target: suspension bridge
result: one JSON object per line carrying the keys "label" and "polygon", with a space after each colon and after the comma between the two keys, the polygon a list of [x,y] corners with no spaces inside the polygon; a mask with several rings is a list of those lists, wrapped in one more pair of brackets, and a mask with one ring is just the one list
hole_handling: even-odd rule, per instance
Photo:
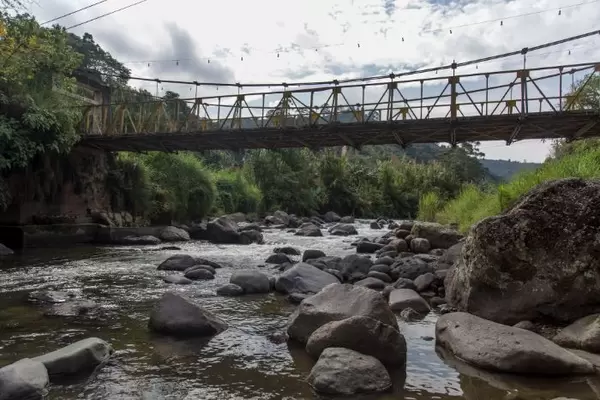
{"label": "suspension bridge", "polygon": [[[465,74],[456,74],[456,65],[444,76],[435,74],[419,79],[402,79],[392,75],[384,81],[347,84],[338,82],[291,90],[256,92],[242,93],[242,86],[237,94],[207,97],[179,98],[147,98],[88,105],[83,114],[80,145],[111,151],[197,151],[214,149],[233,150],[245,148],[274,148],[349,146],[356,148],[366,145],[397,144],[404,146],[417,143],[448,143],[452,145],[466,141],[505,141],[507,145],[519,140],[564,138],[572,140],[600,135],[600,106],[586,94],[586,88],[600,72],[600,61],[567,65]],[[581,78],[577,90],[572,90],[575,77]]]}

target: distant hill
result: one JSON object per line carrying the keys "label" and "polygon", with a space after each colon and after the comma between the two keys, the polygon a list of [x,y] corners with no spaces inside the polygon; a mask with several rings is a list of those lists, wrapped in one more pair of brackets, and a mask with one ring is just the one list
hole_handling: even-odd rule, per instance
{"label": "distant hill", "polygon": [[520,172],[528,170],[532,170],[537,168],[542,164],[536,163],[528,163],[515,161],[505,160],[496,160],[482,159],[480,161],[483,166],[488,169],[491,174],[503,180],[508,180],[516,174]]}

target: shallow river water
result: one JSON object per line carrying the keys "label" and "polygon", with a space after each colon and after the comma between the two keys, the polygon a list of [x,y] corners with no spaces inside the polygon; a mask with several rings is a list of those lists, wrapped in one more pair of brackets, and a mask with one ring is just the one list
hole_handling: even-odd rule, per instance
{"label": "shallow river water", "polygon": [[[79,247],[68,249],[33,249],[9,259],[0,259],[0,366],[25,357],[33,357],[89,336],[97,336],[110,342],[116,351],[110,363],[85,380],[51,387],[48,399],[182,400],[211,399],[316,399],[305,379],[313,364],[302,349],[272,342],[269,336],[285,329],[287,318],[294,308],[282,296],[274,294],[229,298],[216,296],[215,289],[227,282],[234,269],[257,268],[270,275],[276,273],[269,267],[259,267],[276,246],[290,245],[302,250],[310,248],[324,250],[326,254],[343,256],[355,252],[350,243],[356,239],[327,236],[320,238],[297,237],[283,231],[265,231],[265,245],[234,246],[192,242],[178,244],[180,251],[155,250],[160,247]],[[437,314],[431,313],[423,321],[412,323],[399,322],[408,344],[407,373],[394,375],[394,392],[367,398],[375,400],[408,399],[422,400],[477,399],[551,399],[562,396],[578,399],[600,399],[600,381],[596,378],[578,378],[567,380],[519,380],[478,371],[437,353],[432,340]],[[230,329],[208,341],[177,341],[153,336],[148,332],[147,321],[151,309],[158,298],[169,289],[184,293],[229,322]],[[102,305],[104,317],[96,320],[69,319],[44,316],[41,308],[27,302],[28,292],[41,289],[74,290]],[[155,270],[159,263],[168,257],[180,253],[188,253],[221,263],[225,267],[217,270],[216,279],[183,286],[166,285],[160,278],[165,272]],[[360,236],[375,237],[383,232],[371,230],[367,224],[357,224]]]}

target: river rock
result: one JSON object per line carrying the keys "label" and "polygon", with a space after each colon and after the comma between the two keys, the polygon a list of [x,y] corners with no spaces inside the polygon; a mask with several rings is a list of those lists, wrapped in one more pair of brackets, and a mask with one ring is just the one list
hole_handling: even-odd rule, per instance
{"label": "river rock", "polygon": [[14,251],[9,248],[3,244],[1,242],[0,244],[0,256],[5,256],[14,254]]}
{"label": "river rock", "polygon": [[170,292],[166,292],[162,297],[151,313],[149,321],[149,329],[157,333],[179,337],[202,336],[213,336],[227,329],[227,323],[193,302],[189,298]]}
{"label": "river rock", "polygon": [[422,292],[427,290],[436,280],[436,275],[435,275],[431,273],[427,273],[422,275],[421,275],[414,280],[414,283],[416,287],[416,291],[418,292]]}
{"label": "river rock", "polygon": [[381,225],[378,221],[374,221],[370,223],[370,228],[374,230],[378,230],[383,228],[382,227]]}
{"label": "river rock", "polygon": [[453,265],[459,258],[461,254],[464,243],[464,240],[448,248],[444,253],[436,262],[434,268],[437,272],[437,270],[445,270],[450,269]]}
{"label": "river rock", "polygon": [[345,216],[341,218],[339,222],[343,223],[347,223],[352,224],[355,222],[355,218],[352,216]]}
{"label": "river rock", "polygon": [[273,250],[274,253],[282,253],[286,255],[292,256],[301,255],[301,252],[297,249],[293,247],[286,246],[284,247],[278,247]]}
{"label": "river rock", "polygon": [[308,249],[310,250],[305,250],[302,257],[302,261],[305,262],[308,260],[313,259],[322,258],[320,257],[325,257],[326,255],[323,251],[319,250],[318,250]]}
{"label": "river rock", "polygon": [[386,287],[386,283],[383,281],[374,277],[367,277],[365,278],[360,280],[354,283],[354,285],[364,287],[375,290],[381,290]]}
{"label": "river rock", "polygon": [[163,277],[163,281],[167,283],[184,285],[189,284],[190,284],[194,281],[183,276],[177,275],[168,275]]}
{"label": "river rock", "polygon": [[594,367],[590,362],[579,357],[548,340],[532,332],[486,320],[473,315],[461,312],[442,315],[436,323],[436,344],[449,351],[462,360],[477,367],[488,370],[510,373],[540,375],[594,374]]}
{"label": "river rock", "polygon": [[579,319],[570,325],[562,329],[552,340],[556,343],[563,347],[575,348],[595,353],[600,353],[600,314],[593,314]]}
{"label": "river rock", "polygon": [[168,258],[164,261],[158,266],[158,270],[182,271],[182,272],[189,268],[198,264],[195,258],[189,255],[185,254],[177,254],[179,255],[174,255]]}
{"label": "river rock", "polygon": [[216,273],[216,269],[213,267],[209,265],[205,265],[199,264],[197,265],[195,265],[189,268],[184,271],[184,274],[186,274],[192,271],[199,269],[204,269],[208,271],[212,274],[215,275]]}
{"label": "river rock", "polygon": [[377,260],[378,264],[371,266],[369,272],[379,272],[388,275],[391,273],[391,269],[390,265],[383,264],[379,264],[379,260]]}
{"label": "river rock", "polygon": [[354,316],[349,318],[337,321],[333,321],[325,324],[313,332],[306,345],[306,350],[313,358],[318,358],[326,348],[335,347],[347,348],[376,358],[384,364],[393,367],[404,366],[406,362],[406,340],[396,327],[385,325],[380,321],[364,316]]}
{"label": "river rock", "polygon": [[367,316],[393,327],[397,326],[396,318],[383,297],[376,291],[364,287],[335,283],[327,286],[315,295],[306,299],[301,303],[290,317],[288,324],[288,334],[290,338],[305,344],[313,332],[321,326],[328,322],[340,320],[354,316]]}
{"label": "river rock", "polygon": [[392,286],[396,289],[410,289],[416,291],[416,286],[412,280],[405,278],[398,278],[393,284]]}
{"label": "river rock", "polygon": [[396,289],[390,293],[389,302],[390,308],[395,312],[400,312],[407,308],[411,308],[417,312],[422,314],[426,314],[430,312],[430,307],[426,300],[421,297],[418,293],[413,290],[409,289]]}
{"label": "river rock", "polygon": [[330,223],[335,222],[339,222],[341,219],[341,217],[336,213],[332,211],[330,211],[326,213],[325,214],[323,217],[325,221],[326,222]]}
{"label": "river rock", "polygon": [[90,372],[98,366],[103,364],[109,359],[113,352],[111,345],[103,340],[95,337],[91,337],[77,342],[65,347],[35,358],[32,360],[41,362],[46,368],[51,378],[78,375],[84,373]]}
{"label": "river rock", "polygon": [[600,312],[600,259],[598,255],[600,241],[600,181],[588,181],[573,178],[554,181],[540,185],[525,195],[519,203],[502,215],[484,219],[473,227],[463,246],[462,255],[445,279],[446,297],[449,304],[459,309],[494,321],[511,325],[523,320],[535,321],[540,319],[570,322],[581,317]]}
{"label": "river rock", "polygon": [[356,249],[357,253],[372,254],[376,252],[384,247],[384,245],[382,244],[366,241],[362,241],[357,244]]}
{"label": "river rock", "polygon": [[332,235],[341,236],[345,236],[356,235],[359,233],[358,232],[355,227],[351,224],[345,224],[339,223],[329,229],[330,234]]}
{"label": "river rock", "polygon": [[208,239],[213,243],[232,244],[238,244],[240,241],[240,235],[239,228],[236,222],[226,217],[219,217],[207,223],[206,227]]}
{"label": "river rock", "polygon": [[392,266],[392,270],[393,272],[392,277],[397,274],[397,278],[404,278],[408,279],[413,280],[422,275],[434,271],[434,267],[422,260],[416,257],[406,257],[396,261]]}
{"label": "river rock", "polygon": [[367,275],[373,265],[373,262],[370,258],[356,254],[352,254],[343,258],[339,263],[338,267],[341,271],[342,275],[346,281],[354,281],[362,279]]}
{"label": "river rock", "polygon": [[159,245],[162,241],[158,238],[152,235],[136,236],[130,235],[132,236],[127,236],[115,241],[116,243],[124,245]]}
{"label": "river rock", "polygon": [[304,224],[296,231],[295,235],[297,236],[318,237],[323,236],[321,229],[312,223],[307,223],[309,224]]}
{"label": "river rock", "polygon": [[375,358],[349,349],[331,347],[324,350],[310,373],[308,381],[316,392],[327,394],[350,395],[360,393],[372,393],[385,391],[391,387],[391,379],[387,371],[381,362]]}
{"label": "river rock", "polygon": [[250,270],[243,270],[241,271],[235,271],[230,278],[230,283],[234,284],[242,288],[245,294],[270,293],[270,284],[268,276],[258,271]]}
{"label": "river rock", "polygon": [[431,246],[428,240],[423,238],[414,238],[411,242],[410,246],[412,251],[415,253],[426,253],[430,250]]}
{"label": "river rock", "polygon": [[286,271],[278,277],[275,287],[278,292],[286,294],[295,293],[312,294],[317,293],[329,284],[336,283],[340,281],[333,275],[321,270],[318,268],[306,263],[298,263]]}
{"label": "river rock", "polygon": [[211,280],[215,278],[214,274],[209,270],[200,266],[196,268],[190,268],[185,274],[185,278],[187,278],[193,280]]}
{"label": "river rock", "polygon": [[367,277],[370,277],[375,278],[387,283],[391,283],[392,281],[389,275],[385,273],[377,271],[370,270],[367,275]]}
{"label": "river rock", "polygon": [[170,242],[183,241],[189,241],[190,239],[188,232],[183,229],[172,226],[168,226],[163,229],[160,233],[159,238],[164,241]]}
{"label": "river rock", "polygon": [[239,286],[235,284],[230,283],[220,287],[216,290],[216,294],[220,296],[232,297],[244,295],[244,289]]}
{"label": "river rock", "polygon": [[254,243],[259,244],[264,244],[264,237],[262,233],[260,231],[256,230],[244,230],[239,233],[239,244],[246,245]]}
{"label": "river rock", "polygon": [[438,248],[447,249],[458,243],[463,236],[457,231],[449,228],[437,223],[425,222],[416,222],[411,229],[411,235],[415,238],[423,238],[427,239],[431,246],[431,248]]}
{"label": "river rock", "polygon": [[0,368],[0,400],[40,400],[44,397],[49,380],[47,369],[41,362],[30,359],[23,359],[4,367]]}
{"label": "river rock", "polygon": [[289,257],[286,254],[282,253],[277,253],[270,255],[265,261],[265,263],[273,264],[277,264],[290,263],[291,261]]}

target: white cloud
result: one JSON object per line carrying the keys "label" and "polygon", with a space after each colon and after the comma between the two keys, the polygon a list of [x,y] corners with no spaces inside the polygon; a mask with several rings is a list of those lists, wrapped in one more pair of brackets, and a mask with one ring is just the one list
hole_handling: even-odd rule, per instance
{"label": "white cloud", "polygon": [[[143,4],[74,29],[75,33],[91,32],[100,44],[121,61],[144,61],[127,64],[135,75],[150,77],[159,70],[163,79],[201,80],[222,75],[238,82],[280,82],[325,80],[342,77],[356,77],[436,66],[497,54],[560,39],[596,29],[600,14],[599,0],[570,8],[581,1],[551,0],[525,1],[475,0],[306,0],[298,2],[275,0],[226,0],[207,2],[149,0]],[[527,67],[547,66],[600,60],[600,36],[528,54]],[[497,142],[486,143],[481,146],[488,158],[523,159],[540,162],[547,155],[549,146],[536,141],[521,143],[507,147]],[[34,5],[31,11],[42,20],[88,5],[90,0],[47,0],[41,8]],[[457,74],[521,68],[522,58],[518,56],[457,70]],[[63,25],[69,26],[123,6],[124,2],[109,1],[60,21]],[[189,87],[161,85],[189,97],[194,90]],[[191,38],[188,45],[180,46],[181,38],[174,42],[174,26],[180,34]],[[237,93],[235,89],[219,88],[218,94]],[[202,96],[218,92],[199,88]],[[419,87],[407,91],[418,96]],[[154,84],[146,84],[147,88],[154,92]],[[532,15],[510,18],[527,12]],[[163,61],[155,57],[178,61]],[[551,90],[549,84],[542,89]]]}

